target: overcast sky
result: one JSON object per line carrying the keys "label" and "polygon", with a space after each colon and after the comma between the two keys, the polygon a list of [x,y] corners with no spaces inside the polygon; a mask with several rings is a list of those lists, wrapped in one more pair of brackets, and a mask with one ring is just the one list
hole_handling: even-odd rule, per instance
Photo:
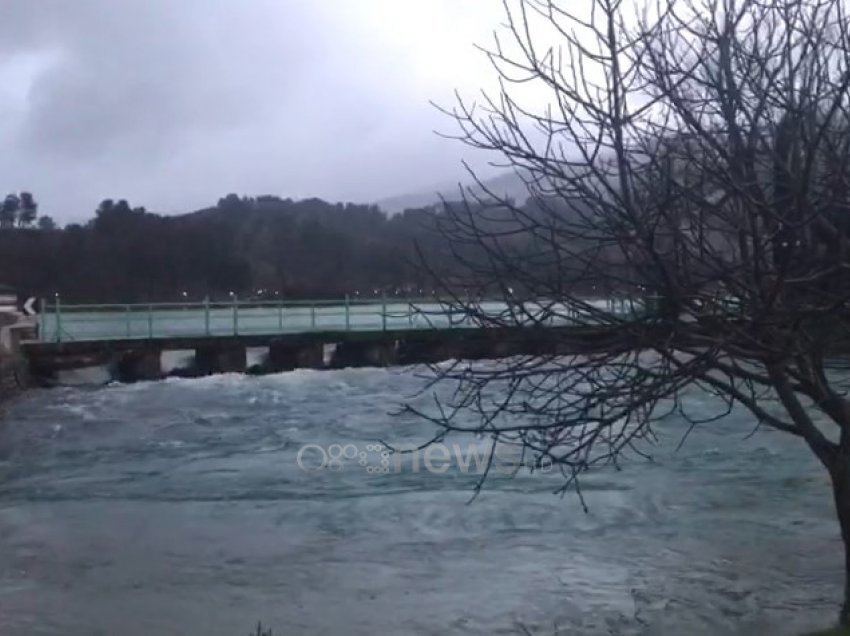
{"label": "overcast sky", "polygon": [[454,87],[470,94],[492,74],[473,43],[487,43],[502,14],[496,0],[1,0],[0,13],[0,192],[32,190],[44,212],[62,221],[87,219],[103,197],[123,198],[154,211],[169,213],[206,206],[229,192],[364,201],[428,190],[462,175],[458,161],[469,153],[460,144],[438,138],[433,130],[453,131],[451,122],[429,105],[430,98],[449,105]]}

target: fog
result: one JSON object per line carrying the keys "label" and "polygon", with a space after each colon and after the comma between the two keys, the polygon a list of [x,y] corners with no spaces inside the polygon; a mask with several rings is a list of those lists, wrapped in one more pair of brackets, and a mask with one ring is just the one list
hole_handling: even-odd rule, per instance
{"label": "fog", "polygon": [[479,160],[459,144],[440,138],[433,131],[454,132],[453,124],[428,101],[451,105],[454,88],[472,94],[490,77],[487,60],[473,45],[487,42],[501,18],[500,3],[489,0],[375,0],[303,2],[292,0],[121,0],[4,0],[0,15],[0,193],[30,189],[36,195],[41,212],[64,222],[88,218],[104,197],[122,198],[164,214],[207,206],[229,192],[365,202],[408,193],[425,192],[463,177],[460,159]]}

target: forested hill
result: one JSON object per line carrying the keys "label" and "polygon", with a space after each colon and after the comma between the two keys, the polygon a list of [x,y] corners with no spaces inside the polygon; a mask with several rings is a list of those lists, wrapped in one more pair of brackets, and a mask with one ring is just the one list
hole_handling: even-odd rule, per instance
{"label": "forested hill", "polygon": [[417,294],[433,284],[419,265],[415,244],[436,263],[447,262],[440,254],[442,242],[432,230],[435,208],[411,210],[390,217],[372,205],[335,204],[316,199],[297,201],[270,196],[251,198],[227,195],[213,207],[179,216],[162,216],[130,205],[125,201],[104,200],[88,223],[55,230],[52,225],[0,228],[0,282],[12,285],[22,293],[49,297],[57,293],[68,302],[142,302],[184,298],[226,298],[231,291],[243,297],[255,297],[260,293],[274,297],[339,297],[347,293],[373,294],[379,292]]}

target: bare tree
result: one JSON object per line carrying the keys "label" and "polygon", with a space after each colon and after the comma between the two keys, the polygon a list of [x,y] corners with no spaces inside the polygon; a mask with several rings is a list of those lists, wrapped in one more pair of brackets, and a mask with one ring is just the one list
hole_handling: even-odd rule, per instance
{"label": "bare tree", "polygon": [[[829,472],[850,575],[850,377],[830,367],[832,356],[850,354],[850,215],[850,28],[843,0],[658,0],[636,7],[632,0],[504,0],[508,39],[497,39],[488,53],[500,80],[499,89],[472,103],[461,98],[450,112],[460,126],[459,138],[472,147],[497,153],[527,184],[529,199],[523,206],[500,198],[479,181],[461,205],[445,206],[439,227],[467,276],[445,283],[455,305],[483,325],[520,326],[549,334],[539,354],[516,357],[496,364],[460,363],[436,371],[457,386],[450,403],[422,413],[438,426],[437,440],[454,431],[475,431],[521,447],[532,465],[555,463],[565,475],[564,488],[579,488],[581,475],[653,437],[653,423],[676,411],[691,425],[720,418],[737,405],[752,412],[753,424],[798,436]],[[720,397],[717,411],[697,417],[684,406],[682,390],[697,387]],[[500,290],[508,308],[495,317],[472,298]],[[613,313],[588,298],[621,297],[624,311]],[[850,588],[846,584],[840,620],[850,625]],[[552,323],[573,327],[542,331]]]}

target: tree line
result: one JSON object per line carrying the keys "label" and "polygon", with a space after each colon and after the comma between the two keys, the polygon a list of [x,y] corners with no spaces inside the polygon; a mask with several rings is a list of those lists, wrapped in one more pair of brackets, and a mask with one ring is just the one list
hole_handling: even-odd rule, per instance
{"label": "tree line", "polygon": [[51,217],[46,215],[38,216],[38,205],[31,192],[23,191],[19,194],[11,193],[5,197],[0,205],[0,229],[19,228],[31,228],[35,226],[42,230],[53,230],[57,226]]}
{"label": "tree line", "polygon": [[436,273],[420,267],[423,256],[440,263],[441,239],[434,230],[442,205],[387,215],[373,204],[331,203],[316,198],[297,201],[271,196],[248,197],[231,194],[221,198],[216,205],[187,214],[172,216],[160,215],[122,199],[104,199],[88,222],[58,229],[48,216],[37,217],[37,205],[31,194],[9,195],[3,203],[0,233],[0,282],[14,286],[22,294],[52,297],[58,294],[65,302],[122,303],[229,297],[231,293],[244,297],[284,298],[395,295],[423,295],[432,293]]}

